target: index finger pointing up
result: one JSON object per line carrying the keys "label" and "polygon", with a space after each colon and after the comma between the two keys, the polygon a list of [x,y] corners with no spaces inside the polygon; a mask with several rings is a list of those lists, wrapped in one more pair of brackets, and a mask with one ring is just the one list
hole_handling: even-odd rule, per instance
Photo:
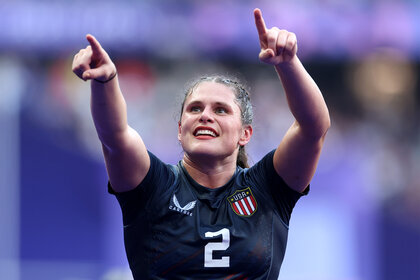
{"label": "index finger pointing up", "polygon": [[95,53],[99,53],[102,48],[100,44],[93,35],[89,34],[87,36],[86,34],[86,39],[87,39],[92,49],[92,52]]}
{"label": "index finger pointing up", "polygon": [[262,14],[261,10],[257,8],[257,9],[254,10],[254,14],[256,27],[258,32],[259,36],[265,35],[266,33],[266,26],[264,20],[262,16]]}

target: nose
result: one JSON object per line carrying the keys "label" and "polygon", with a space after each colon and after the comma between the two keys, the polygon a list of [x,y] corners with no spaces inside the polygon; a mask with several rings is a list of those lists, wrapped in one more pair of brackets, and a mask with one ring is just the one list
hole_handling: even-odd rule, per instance
{"label": "nose", "polygon": [[213,114],[212,113],[211,109],[206,107],[202,112],[200,118],[200,122],[205,122],[203,123],[210,122],[210,123],[214,122]]}

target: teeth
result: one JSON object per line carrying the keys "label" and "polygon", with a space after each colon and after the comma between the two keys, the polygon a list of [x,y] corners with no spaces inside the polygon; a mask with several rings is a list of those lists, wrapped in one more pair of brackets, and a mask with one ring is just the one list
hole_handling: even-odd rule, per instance
{"label": "teeth", "polygon": [[196,136],[201,135],[209,135],[215,137],[216,137],[216,135],[213,131],[209,130],[199,130],[196,132]]}

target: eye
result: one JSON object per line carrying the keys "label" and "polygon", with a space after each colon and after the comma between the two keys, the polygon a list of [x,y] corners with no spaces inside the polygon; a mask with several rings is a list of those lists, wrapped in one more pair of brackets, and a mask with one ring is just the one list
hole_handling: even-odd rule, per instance
{"label": "eye", "polygon": [[227,112],[227,110],[225,108],[221,107],[217,107],[215,110],[216,113],[219,114],[226,114]]}
{"label": "eye", "polygon": [[193,106],[190,108],[190,112],[194,112],[192,113],[196,112],[200,112],[201,110],[202,109],[198,106]]}

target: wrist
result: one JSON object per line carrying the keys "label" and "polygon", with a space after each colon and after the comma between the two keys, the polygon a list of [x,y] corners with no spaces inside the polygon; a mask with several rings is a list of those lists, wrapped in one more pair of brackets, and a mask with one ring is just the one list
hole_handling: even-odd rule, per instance
{"label": "wrist", "polygon": [[103,84],[107,83],[112,80],[117,76],[117,71],[115,71],[115,73],[111,75],[108,79],[103,81],[96,79],[93,80],[95,81]]}
{"label": "wrist", "polygon": [[300,62],[297,56],[296,55],[288,61],[284,61],[278,64],[274,65],[276,70],[279,72],[283,72],[291,70],[297,66]]}

